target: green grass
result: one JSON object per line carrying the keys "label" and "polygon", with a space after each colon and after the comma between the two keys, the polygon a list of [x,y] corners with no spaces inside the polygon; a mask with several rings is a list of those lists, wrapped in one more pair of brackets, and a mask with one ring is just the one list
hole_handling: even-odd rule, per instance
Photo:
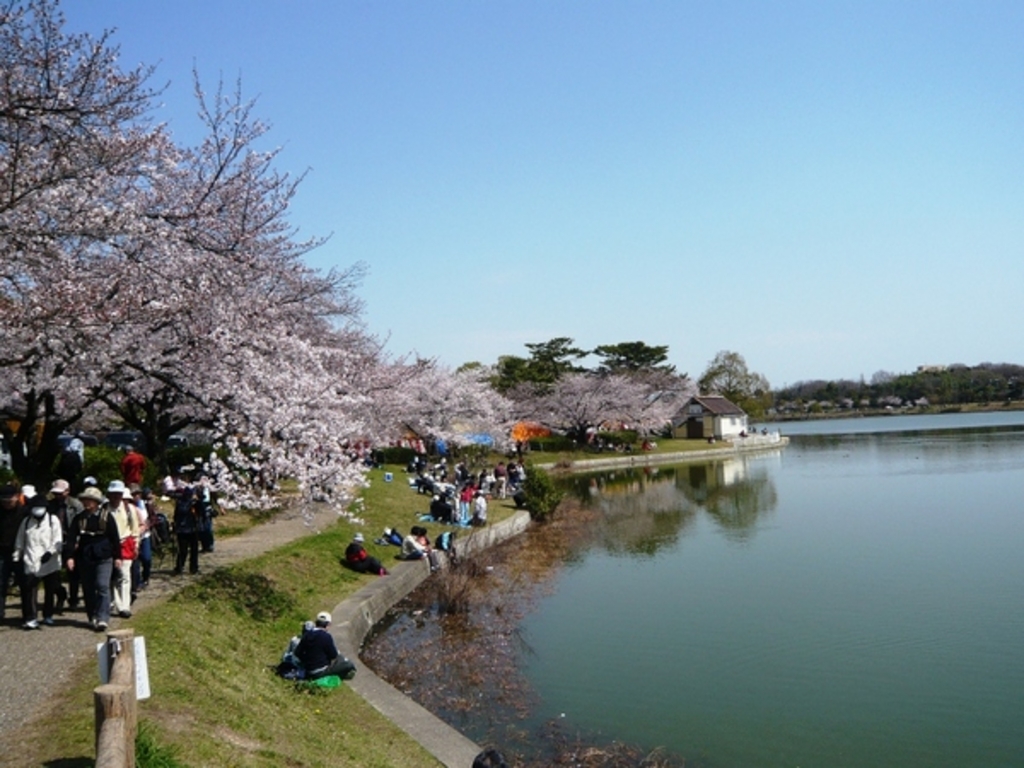
{"label": "green grass", "polygon": [[[148,749],[159,756],[147,765],[162,766],[426,766],[438,764],[428,753],[346,687],[313,695],[276,676],[271,669],[303,621],[333,606],[376,576],[359,575],[341,567],[338,561],[353,533],[360,529],[366,536],[368,550],[391,566],[398,549],[372,544],[386,526],[408,531],[430,500],[408,488],[400,468],[390,466],[395,482],[384,483],[382,470],[374,470],[360,506],[361,527],[342,522],[266,554],[204,577],[166,602],[137,613],[129,625],[146,640],[152,697],[140,704],[140,718]],[[80,759],[93,754],[92,688],[96,685],[94,659],[77,669],[66,700],[52,716],[34,725],[24,747],[37,765],[52,761]],[[514,513],[513,503],[496,501],[491,504],[491,520],[500,520]],[[432,537],[445,527],[425,523]]]}

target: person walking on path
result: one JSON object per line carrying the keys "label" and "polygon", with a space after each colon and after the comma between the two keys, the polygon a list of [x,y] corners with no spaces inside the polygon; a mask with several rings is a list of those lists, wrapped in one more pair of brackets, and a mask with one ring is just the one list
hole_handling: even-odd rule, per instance
{"label": "person walking on path", "polygon": [[113,574],[113,611],[123,618],[131,617],[131,575],[132,565],[138,553],[139,522],[133,505],[124,500],[127,490],[123,482],[114,480],[107,486],[107,508],[117,527],[119,543],[119,551],[114,555],[119,559]]}
{"label": "person walking on path", "polygon": [[174,531],[177,538],[177,553],[174,574],[179,575],[183,573],[186,557],[189,563],[189,570],[191,574],[199,574],[199,542],[201,521],[198,500],[193,487],[187,487],[181,491],[176,501],[173,521]]}
{"label": "person walking on path", "polygon": [[[71,555],[71,544],[70,527],[73,520],[83,509],[81,503],[76,499],[71,497],[71,485],[67,480],[57,479],[52,484],[49,495],[48,511],[57,518],[61,525],[63,546],[62,559],[66,569],[66,561]],[[56,612],[61,613],[65,604],[72,610],[77,609],[79,600],[79,585],[78,574],[72,571],[67,571],[67,587],[61,582],[58,587]]]}
{"label": "person walking on path", "polygon": [[46,498],[37,495],[25,503],[29,513],[21,522],[14,545],[13,560],[22,564],[24,580],[22,594],[24,629],[39,629],[38,612],[38,588],[41,582],[44,588],[43,624],[52,625],[57,593],[60,586],[60,575],[62,544],[62,530],[59,519],[47,511]]}
{"label": "person walking on path", "polygon": [[20,492],[17,486],[10,484],[0,487],[0,622],[5,618],[8,588],[13,575],[20,589],[22,585],[21,570],[13,560],[14,545],[18,530],[25,513],[21,501]]}
{"label": "person walking on path", "polygon": [[68,561],[68,569],[73,570],[78,569],[80,581],[83,588],[87,618],[91,627],[99,631],[106,630],[109,625],[111,609],[111,581],[113,569],[121,567],[120,550],[120,541],[117,524],[108,510],[100,507],[105,502],[102,494],[97,488],[88,488],[78,496],[85,510],[74,519],[72,526],[72,556]]}

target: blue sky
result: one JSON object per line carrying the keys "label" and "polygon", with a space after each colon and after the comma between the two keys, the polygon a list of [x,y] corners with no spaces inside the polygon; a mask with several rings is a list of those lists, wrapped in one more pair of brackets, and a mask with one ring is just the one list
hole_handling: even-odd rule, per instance
{"label": "blue sky", "polygon": [[155,114],[185,143],[197,138],[190,75],[194,64],[209,90],[221,76],[258,100],[257,113],[270,123],[282,170],[308,172],[291,217],[304,234],[332,236],[308,261],[322,270],[364,261],[370,271],[361,288],[369,331],[386,337],[392,355],[414,352],[453,365],[527,353],[523,344],[569,335],[582,347],[636,340],[670,346],[670,361],[696,378],[719,349],[737,350],[775,386],[812,378],[851,378],[939,363],[1024,362],[1021,310],[1024,264],[1024,4],[1018,2],[676,2],[644,1],[332,2],[250,0],[64,0],[70,30],[115,29],[124,65],[155,63],[157,83],[170,83]]}

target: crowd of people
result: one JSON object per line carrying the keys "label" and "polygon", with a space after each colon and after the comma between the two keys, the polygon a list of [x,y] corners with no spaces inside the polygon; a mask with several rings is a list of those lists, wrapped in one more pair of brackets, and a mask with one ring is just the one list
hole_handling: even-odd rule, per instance
{"label": "crowd of people", "polygon": [[88,623],[96,630],[106,630],[112,615],[130,617],[133,598],[149,580],[151,560],[149,521],[154,513],[152,494],[140,488],[129,489],[122,480],[112,480],[102,492],[94,478],[85,478],[83,490],[73,497],[69,481],[56,479],[47,493],[38,493],[34,487],[9,484],[0,488],[0,618],[6,619],[8,591],[12,581],[19,589],[22,607],[22,627],[33,630],[40,627],[39,587],[43,587],[42,625],[53,625],[55,615],[84,606]]}
{"label": "crowd of people", "polygon": [[472,473],[464,462],[459,461],[451,471],[446,460],[443,456],[438,463],[431,466],[424,455],[418,455],[406,469],[412,476],[408,482],[417,492],[432,495],[428,516],[435,521],[462,526],[486,526],[488,499],[504,499],[512,497],[521,505],[521,487],[525,477],[524,467],[515,461],[500,462],[477,473]]}
{"label": "crowd of people", "polygon": [[[39,492],[34,486],[9,483],[0,487],[0,621],[6,621],[10,587],[15,586],[21,599],[21,627],[31,630],[54,625],[56,615],[83,608],[88,625],[99,632],[108,629],[112,617],[130,618],[137,594],[150,584],[155,544],[170,542],[171,522],[159,509],[153,491],[140,485],[146,461],[141,454],[128,450],[120,467],[124,479],[111,480],[103,490],[95,477],[82,478],[78,494],[71,491],[76,478],[54,480],[47,492]],[[214,551],[212,518],[217,514],[210,489],[204,478],[191,479],[179,472],[169,475],[163,482],[164,499],[175,502],[173,529],[178,545],[174,574],[182,574],[187,559],[191,574],[199,573],[199,551]]]}

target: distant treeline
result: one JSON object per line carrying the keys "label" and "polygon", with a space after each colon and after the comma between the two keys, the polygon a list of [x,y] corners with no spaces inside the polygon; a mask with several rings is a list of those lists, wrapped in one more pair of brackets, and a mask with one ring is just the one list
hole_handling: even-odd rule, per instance
{"label": "distant treeline", "polygon": [[894,374],[884,371],[875,372],[869,383],[863,379],[830,381],[820,380],[800,382],[774,392],[775,410],[780,413],[809,412],[850,409],[895,408],[997,403],[1024,399],[1024,365],[982,363],[973,367],[961,364],[945,366],[922,366],[914,373]]}

